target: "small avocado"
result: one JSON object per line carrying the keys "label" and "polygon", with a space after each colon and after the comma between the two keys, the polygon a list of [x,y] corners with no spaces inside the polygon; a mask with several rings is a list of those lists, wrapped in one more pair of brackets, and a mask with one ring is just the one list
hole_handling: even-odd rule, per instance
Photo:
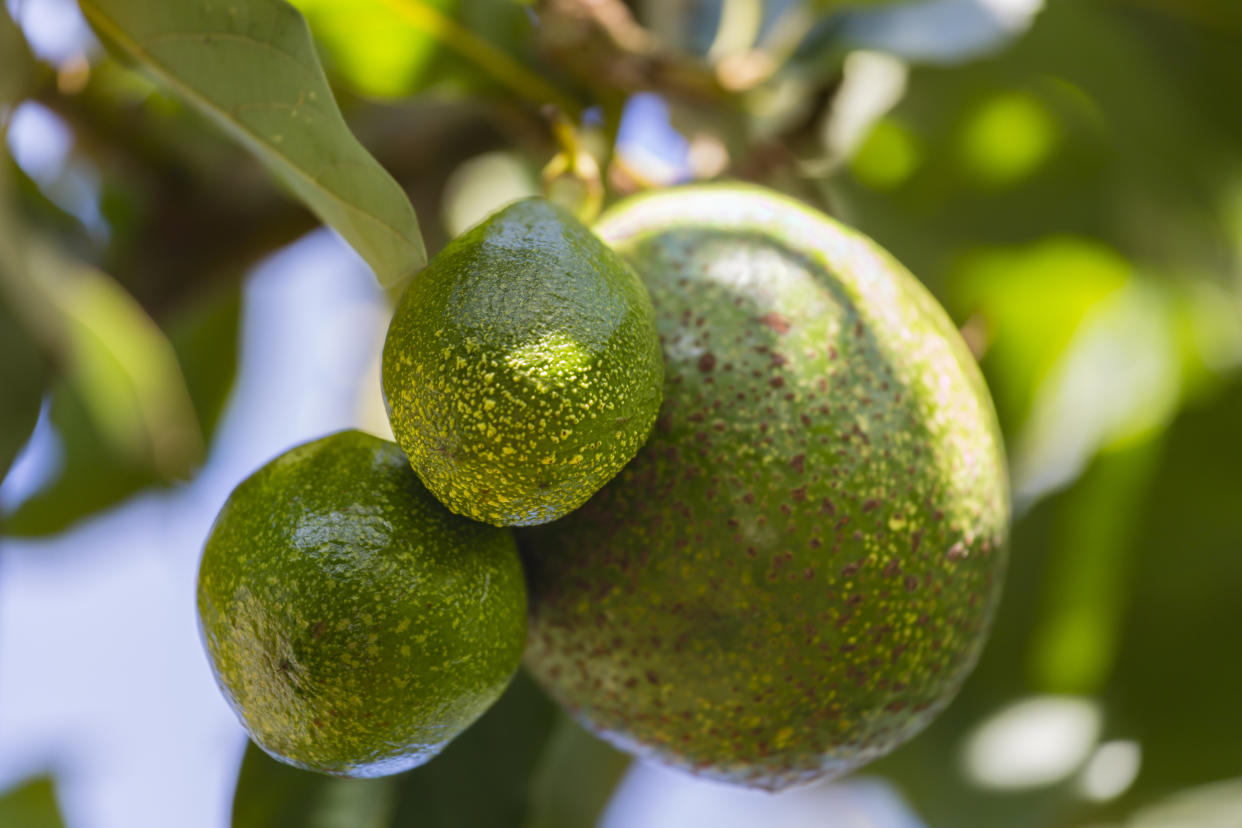
{"label": "small avocado", "polygon": [[944,311],[907,271],[869,239],[789,199],[760,189],[733,185],[666,190],[621,204],[596,229],[641,273],[652,295],[666,360],[664,400],[654,433],[639,455],[585,506],[558,522],[518,533],[527,561],[532,615],[526,663],[539,682],[588,727],[625,750],[704,777],[774,791],[836,777],[906,742],[946,706],[976,662],[998,598],[1005,566],[1009,500],[1003,451],[992,403],[976,365]]}
{"label": "small avocado", "polygon": [[500,697],[519,664],[525,636],[526,592],[512,532],[455,517],[424,489],[396,444],[354,431],[345,431],[304,444],[274,459],[240,484],[228,498],[208,537],[198,576],[198,610],[202,635],[218,684],[256,743],[274,758],[301,768],[340,776],[369,777],[397,773],[428,761]]}
{"label": "small avocado", "polygon": [[383,351],[382,380],[394,435],[425,485],[453,512],[497,526],[538,524],[559,518],[581,505],[633,457],[651,431],[661,398],[663,366],[650,298],[634,271],[574,216],[542,199],[526,199],[506,207],[449,244],[416,277],[402,297],[392,319]]}

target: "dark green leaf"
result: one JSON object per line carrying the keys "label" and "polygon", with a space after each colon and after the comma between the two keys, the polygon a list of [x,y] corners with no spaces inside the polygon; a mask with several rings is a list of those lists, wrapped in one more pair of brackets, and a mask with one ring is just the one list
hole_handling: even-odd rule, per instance
{"label": "dark green leaf", "polygon": [[33,59],[22,32],[10,16],[4,4],[0,4],[0,105],[17,100],[24,96],[33,77],[34,64]]}
{"label": "dark green leaf", "polygon": [[234,0],[228,3],[168,3],[161,0],[79,0],[82,11],[104,41],[142,64],[165,84],[248,148],[323,221],[337,230],[371,266],[382,285],[394,289],[425,263],[425,252],[414,212],[402,189],[354,137],[340,113],[316,55],[305,21],[295,9],[280,0]]}
{"label": "dark green leaf", "polygon": [[618,784],[631,763],[631,758],[590,734],[567,716],[562,715],[532,783],[533,815],[524,828],[587,828],[597,825]]}
{"label": "dark green leaf", "polygon": [[522,825],[531,812],[530,788],[532,777],[552,735],[558,710],[522,671],[496,706],[432,761],[400,778],[399,801],[393,825],[423,828],[498,828]]}
{"label": "dark green leaf", "polygon": [[234,801],[233,828],[276,828],[286,826],[317,828],[380,828],[387,826],[427,828],[519,828],[531,814],[531,778],[550,740],[557,717],[556,709],[523,673],[519,674],[499,702],[435,759],[403,775],[375,780],[349,780],[317,775],[280,764],[251,744],[244,760]]}
{"label": "dark green leaf", "polygon": [[272,759],[251,743],[247,747],[234,797],[232,828],[282,828],[287,825],[302,828],[384,828],[391,825],[391,815],[396,793],[396,781],[393,777],[370,780],[334,778],[299,770]]}
{"label": "dark green leaf", "polygon": [[3,480],[15,456],[30,434],[38,417],[46,379],[46,367],[41,353],[7,303],[0,297],[0,373],[0,480]]}
{"label": "dark green leaf", "polygon": [[63,828],[64,824],[56,800],[52,778],[44,776],[33,779],[11,790],[0,795],[0,824],[9,828]]}

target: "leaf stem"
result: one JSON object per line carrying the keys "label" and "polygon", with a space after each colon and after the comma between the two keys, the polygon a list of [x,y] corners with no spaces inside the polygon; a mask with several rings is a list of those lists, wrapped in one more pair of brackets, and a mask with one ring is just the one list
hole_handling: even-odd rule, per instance
{"label": "leaf stem", "polygon": [[486,71],[497,81],[536,105],[552,104],[565,113],[578,113],[581,107],[557,88],[504,52],[459,24],[436,8],[421,0],[378,0],[406,21],[437,39],[446,46]]}

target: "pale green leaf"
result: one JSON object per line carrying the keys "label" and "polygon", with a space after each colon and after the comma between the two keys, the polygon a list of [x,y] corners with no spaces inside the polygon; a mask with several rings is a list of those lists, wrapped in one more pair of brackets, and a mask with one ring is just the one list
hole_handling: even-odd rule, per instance
{"label": "pale green leaf", "polygon": [[39,245],[31,247],[28,256],[31,278],[61,315],[60,352],[66,377],[75,386],[104,437],[125,454],[144,459],[163,478],[184,476],[204,455],[202,436],[174,350],[161,330],[129,294],[109,276],[67,256],[51,246]]}
{"label": "pale green leaf", "polygon": [[161,82],[180,95],[247,147],[323,221],[337,230],[373,268],[381,284],[394,289],[425,263],[426,256],[414,211],[400,186],[353,136],[338,109],[314,49],[305,21],[294,8],[279,0],[233,0],[229,2],[169,3],[158,0],[79,0],[85,16],[106,43],[140,62]]}

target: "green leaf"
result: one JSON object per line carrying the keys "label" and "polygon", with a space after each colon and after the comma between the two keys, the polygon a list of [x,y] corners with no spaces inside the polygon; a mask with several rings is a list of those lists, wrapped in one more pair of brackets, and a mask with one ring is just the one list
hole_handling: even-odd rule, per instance
{"label": "green leaf", "polygon": [[[62,381],[53,388],[48,419],[60,438],[64,465],[54,481],[21,505],[6,523],[6,533],[25,536],[59,532],[79,519],[120,502],[139,490],[165,482],[143,458],[131,456],[105,440],[75,384]],[[212,435],[234,382],[237,364],[240,305],[240,286],[233,285],[205,299],[171,322],[168,333],[196,417],[206,435]]]}
{"label": "green leaf", "polygon": [[23,97],[33,78],[34,62],[23,33],[10,16],[4,4],[0,3],[0,105],[19,100]]}
{"label": "green leaf", "polygon": [[63,828],[64,824],[56,801],[53,782],[50,777],[42,776],[31,780],[7,792],[0,795],[0,825],[16,828]]}
{"label": "green leaf", "polygon": [[18,451],[28,438],[37,420],[45,385],[46,367],[43,356],[2,296],[0,297],[0,361],[0,419],[0,482],[4,478]]}
{"label": "green leaf", "polygon": [[64,372],[88,408],[101,436],[113,447],[148,464],[162,478],[184,477],[203,457],[202,437],[176,356],[164,334],[130,295],[109,276],[50,247],[41,245],[31,247],[27,261],[32,281],[61,315],[58,348]]}
{"label": "green leaf", "polygon": [[381,284],[394,290],[425,263],[426,256],[414,211],[401,188],[353,136],[340,113],[316,55],[305,21],[295,9],[280,0],[232,0],[226,3],[170,3],[159,0],[79,0],[84,15],[107,44],[142,63],[154,75],[248,148],[323,221],[337,230],[371,266]]}
{"label": "green leaf", "polygon": [[275,761],[253,745],[248,746],[234,800],[232,828],[273,828],[286,825],[313,828],[381,828],[416,825],[420,828],[510,828],[522,825],[531,812],[530,779],[550,740],[558,711],[523,673],[519,674],[498,703],[432,761],[403,775],[372,780],[340,779],[301,771]]}
{"label": "green leaf", "polygon": [[288,825],[303,828],[385,828],[390,825],[396,790],[396,779],[392,777],[377,779],[348,779],[323,776],[300,770],[276,761],[251,743],[247,747],[234,797],[232,828],[275,828]]}
{"label": "green leaf", "polygon": [[631,763],[631,758],[592,735],[567,716],[561,715],[532,783],[533,815],[524,828],[579,828],[597,825],[618,784]]}
{"label": "green leaf", "polygon": [[496,705],[433,761],[401,777],[398,805],[393,825],[417,825],[421,828],[491,828],[522,825],[531,812],[531,779],[552,735],[558,710],[522,671]]}

